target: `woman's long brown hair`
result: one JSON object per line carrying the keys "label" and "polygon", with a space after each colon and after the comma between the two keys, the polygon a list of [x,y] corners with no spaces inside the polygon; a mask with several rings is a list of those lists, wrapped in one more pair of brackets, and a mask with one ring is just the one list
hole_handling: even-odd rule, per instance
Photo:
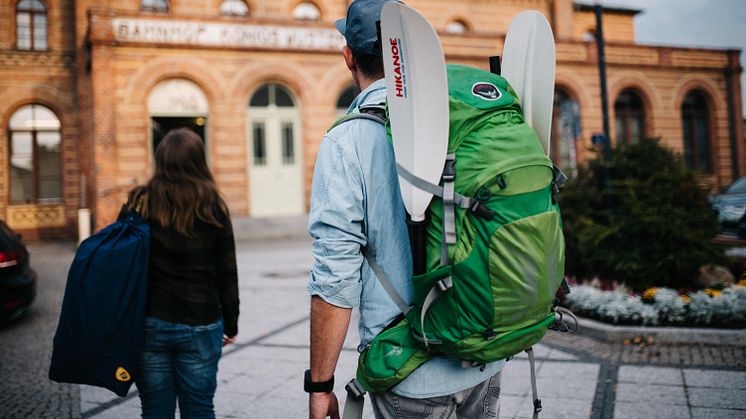
{"label": "woman's long brown hair", "polygon": [[219,228],[223,226],[221,219],[230,216],[227,207],[221,196],[206,162],[203,142],[197,134],[185,127],[169,131],[159,144],[155,152],[155,172],[145,187],[135,188],[130,194],[130,202],[135,202],[144,191],[144,200],[141,214],[144,218],[155,222],[165,229],[170,228],[185,236],[192,237],[195,218]]}

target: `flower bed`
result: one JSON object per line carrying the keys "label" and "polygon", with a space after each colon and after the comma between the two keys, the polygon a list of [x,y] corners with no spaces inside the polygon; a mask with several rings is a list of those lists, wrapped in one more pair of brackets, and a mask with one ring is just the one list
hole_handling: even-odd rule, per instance
{"label": "flower bed", "polygon": [[709,289],[681,294],[675,290],[667,288],[651,288],[641,295],[630,294],[622,290],[606,291],[587,285],[577,285],[572,288],[572,292],[566,296],[562,304],[578,315],[610,323],[624,325],[707,327],[742,328],[746,327],[746,280],[741,280],[738,284],[721,290]]}

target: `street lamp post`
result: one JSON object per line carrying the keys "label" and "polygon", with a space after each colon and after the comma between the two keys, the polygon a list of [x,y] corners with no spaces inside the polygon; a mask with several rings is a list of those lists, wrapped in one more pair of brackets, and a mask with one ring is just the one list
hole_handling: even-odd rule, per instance
{"label": "street lamp post", "polygon": [[594,6],[596,21],[596,38],[600,83],[602,108],[603,128],[605,139],[603,148],[604,152],[604,157],[606,161],[610,161],[611,157],[611,152],[608,103],[605,54],[602,17],[603,11],[599,0],[596,0]]}

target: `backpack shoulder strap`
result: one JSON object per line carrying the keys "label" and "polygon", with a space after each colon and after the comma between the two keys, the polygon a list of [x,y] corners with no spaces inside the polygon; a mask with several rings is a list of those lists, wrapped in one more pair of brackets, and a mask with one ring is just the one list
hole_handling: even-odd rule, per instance
{"label": "backpack shoulder strap", "polygon": [[391,279],[385,273],[376,260],[376,251],[374,246],[368,240],[368,243],[365,247],[361,249],[361,252],[371,268],[379,282],[389,296],[397,306],[402,313],[406,315],[411,308],[396,290]]}
{"label": "backpack shoulder strap", "polygon": [[335,121],[329,129],[330,130],[344,123],[358,119],[367,119],[381,124],[385,126],[388,122],[388,118],[386,112],[385,103],[378,103],[380,104],[366,105],[357,109],[351,113],[346,115]]}
{"label": "backpack shoulder strap", "polygon": [[359,115],[368,119],[372,119],[385,125],[388,123],[388,118],[385,103],[380,103],[378,104],[368,105],[364,106],[359,109]]}

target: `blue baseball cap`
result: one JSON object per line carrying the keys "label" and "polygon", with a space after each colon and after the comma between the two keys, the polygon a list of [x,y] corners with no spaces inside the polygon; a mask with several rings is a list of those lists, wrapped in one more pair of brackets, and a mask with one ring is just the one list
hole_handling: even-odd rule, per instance
{"label": "blue baseball cap", "polygon": [[350,5],[348,9],[346,18],[337,20],[335,23],[337,30],[345,37],[347,44],[353,51],[378,56],[382,55],[380,48],[377,44],[378,36],[376,22],[380,21],[382,8],[384,4],[392,0],[354,0]]}

